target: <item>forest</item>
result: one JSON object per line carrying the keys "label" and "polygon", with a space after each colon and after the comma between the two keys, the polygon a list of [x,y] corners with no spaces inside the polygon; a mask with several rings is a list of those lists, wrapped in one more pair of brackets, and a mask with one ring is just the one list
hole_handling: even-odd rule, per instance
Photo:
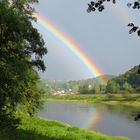
{"label": "forest", "polygon": [[[140,75],[138,71],[139,71],[140,66],[138,65],[127,71],[123,74],[118,75],[120,76],[107,75],[103,75],[98,77],[85,80],[79,80],[61,81],[45,79],[40,82],[40,86],[44,88],[49,94],[52,94],[58,91],[60,91],[64,90],[65,92],[65,94],[72,94],[70,93],[79,94],[93,94],[102,93],[106,94],[108,93],[112,94],[117,93],[140,93]],[[107,79],[107,83],[105,84],[102,83],[100,79],[102,78]]]}

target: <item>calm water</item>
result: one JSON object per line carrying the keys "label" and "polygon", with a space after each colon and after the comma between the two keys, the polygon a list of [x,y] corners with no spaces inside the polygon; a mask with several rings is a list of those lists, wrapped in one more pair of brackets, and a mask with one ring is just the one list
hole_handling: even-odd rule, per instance
{"label": "calm water", "polygon": [[93,130],[107,134],[111,135],[120,136],[126,136],[130,138],[132,140],[140,140],[140,121],[134,121],[134,114],[138,111],[140,111],[140,109],[132,108],[121,106],[114,106],[101,104],[97,104],[95,105],[86,103],[66,102],[48,101],[45,105],[45,106],[44,110],[39,113],[39,116],[53,120],[56,120],[79,127],[88,129]]}

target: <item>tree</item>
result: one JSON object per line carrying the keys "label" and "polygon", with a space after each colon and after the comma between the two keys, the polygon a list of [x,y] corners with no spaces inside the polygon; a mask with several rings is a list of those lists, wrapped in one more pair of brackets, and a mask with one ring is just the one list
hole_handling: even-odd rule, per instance
{"label": "tree", "polygon": [[106,85],[100,85],[99,88],[100,86],[100,91],[101,93],[105,93],[106,89]]}
{"label": "tree", "polygon": [[28,113],[31,117],[32,116],[40,109],[41,109],[44,102],[46,98],[46,94],[45,94],[46,92],[42,89],[44,88],[40,88],[38,85],[39,81],[40,83],[39,79],[40,80],[38,75],[36,71],[32,69],[30,69],[27,74],[28,78],[28,84],[27,84],[22,98],[20,103],[18,107],[18,109],[23,110],[24,108],[24,112]]}
{"label": "tree", "polygon": [[131,85],[126,82],[123,84],[123,89],[127,92],[133,92],[133,89]]}
{"label": "tree", "polygon": [[[44,71],[45,67],[44,63],[42,60],[43,55],[47,54],[47,50],[44,46],[44,42],[41,36],[38,32],[32,25],[32,21],[36,20],[32,15],[34,9],[30,7],[30,3],[38,1],[36,0],[1,0],[0,3],[0,83],[1,81],[0,88],[0,127],[9,126],[17,124],[17,119],[14,118],[14,114],[19,104],[22,103],[26,106],[29,101],[31,106],[32,103],[32,108],[30,105],[29,109],[33,111],[30,112],[35,112],[35,107],[37,107],[38,101],[42,98],[37,91],[39,89],[35,88],[38,77],[35,68]],[[33,102],[36,104],[34,106]],[[30,99],[29,97],[30,94]]]}
{"label": "tree", "polygon": [[140,74],[137,73],[137,72],[139,68],[139,66],[135,66],[135,67],[125,72],[125,73],[118,76],[108,81],[107,86],[107,92],[110,92],[110,94],[113,90],[114,92],[116,87],[118,89],[116,90],[123,93],[128,92],[126,93],[131,92],[129,93],[135,92],[139,92],[140,84]]}
{"label": "tree", "polygon": [[94,84],[95,93],[97,93],[101,92],[100,89],[100,85],[96,84]]}
{"label": "tree", "polygon": [[89,89],[88,85],[84,84],[86,85],[79,86],[79,93],[82,94],[88,94],[89,93]]}
{"label": "tree", "polygon": [[115,81],[111,80],[110,80],[107,85],[106,88],[106,92],[109,93],[117,93],[119,90],[119,86]]}

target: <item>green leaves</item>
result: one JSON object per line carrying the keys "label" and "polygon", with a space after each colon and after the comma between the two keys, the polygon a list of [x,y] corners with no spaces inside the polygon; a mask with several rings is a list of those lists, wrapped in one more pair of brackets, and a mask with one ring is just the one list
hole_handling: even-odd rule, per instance
{"label": "green leaves", "polygon": [[139,66],[135,66],[135,67],[123,74],[117,77],[110,80],[109,81],[107,85],[107,92],[111,93],[124,92],[128,92],[132,93],[133,92],[139,92],[140,84],[140,74],[138,74]]}
{"label": "green leaves", "polygon": [[31,16],[34,9],[30,6],[30,3],[37,2],[37,0],[1,0],[0,3],[0,113],[0,120],[4,125],[0,123],[0,127],[6,127],[15,124],[16,127],[16,123],[13,115],[20,103],[26,108],[28,113],[32,115],[40,108],[43,102],[44,94],[37,86],[37,83],[39,79],[38,75],[34,68],[44,71],[45,67],[42,57],[47,53],[47,49],[43,46],[45,45],[44,41],[42,37],[39,33],[37,29],[33,28],[32,21],[35,18]]}

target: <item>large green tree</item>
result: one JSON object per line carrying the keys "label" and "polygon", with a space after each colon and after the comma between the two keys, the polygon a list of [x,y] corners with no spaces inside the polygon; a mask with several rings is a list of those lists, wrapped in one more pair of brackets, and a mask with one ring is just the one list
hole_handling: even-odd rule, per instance
{"label": "large green tree", "polygon": [[0,3],[0,128],[9,125],[15,124],[14,113],[16,111],[17,107],[20,103],[28,107],[28,113],[32,115],[41,103],[42,97],[39,91],[36,87],[37,82],[39,78],[37,73],[34,68],[44,71],[45,67],[42,57],[47,53],[47,49],[44,46],[44,42],[42,38],[37,29],[33,27],[32,22],[37,20],[32,16],[34,9],[30,7],[30,3],[37,2],[37,0],[1,0]]}

